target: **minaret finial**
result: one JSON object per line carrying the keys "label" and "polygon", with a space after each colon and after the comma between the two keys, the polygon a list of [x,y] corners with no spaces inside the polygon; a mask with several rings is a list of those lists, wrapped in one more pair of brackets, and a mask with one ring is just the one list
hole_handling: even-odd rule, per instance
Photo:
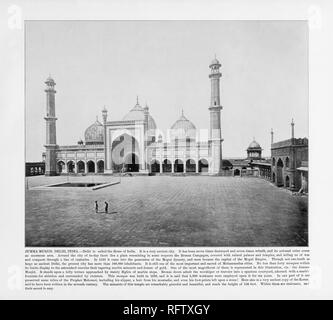
{"label": "minaret finial", "polygon": [[182,116],[184,116],[184,111],[182,107],[181,111],[182,109],[181,113],[182,111]]}
{"label": "minaret finial", "polygon": [[292,132],[292,137],[291,135],[292,139],[294,139],[294,127],[295,124],[294,121],[293,117],[291,122]]}

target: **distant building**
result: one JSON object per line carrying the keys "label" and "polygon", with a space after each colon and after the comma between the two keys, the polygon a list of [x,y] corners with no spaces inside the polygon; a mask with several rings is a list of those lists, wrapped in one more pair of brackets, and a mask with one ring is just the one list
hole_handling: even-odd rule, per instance
{"label": "distant building", "polygon": [[247,152],[247,157],[241,158],[233,158],[228,160],[232,163],[233,175],[236,176],[257,176],[257,177],[261,176],[267,179],[270,179],[270,173],[271,165],[270,161],[262,157],[262,149],[259,143],[253,139],[246,150]]}
{"label": "distant building", "polygon": [[26,162],[25,165],[25,175],[27,176],[44,175],[45,173],[45,162]]}
{"label": "distant building", "polygon": [[300,138],[298,139],[294,138],[294,122],[292,119],[291,126],[291,138],[287,140],[281,141],[274,143],[272,140],[271,151],[271,159],[272,182],[278,186],[292,189],[297,191],[301,189],[302,185],[306,185],[304,192],[307,192],[308,166],[307,168],[308,158],[308,138]]}
{"label": "distant building", "polygon": [[262,149],[258,142],[255,141],[255,138],[251,143],[247,149],[247,159],[254,160],[261,160],[262,158]]}

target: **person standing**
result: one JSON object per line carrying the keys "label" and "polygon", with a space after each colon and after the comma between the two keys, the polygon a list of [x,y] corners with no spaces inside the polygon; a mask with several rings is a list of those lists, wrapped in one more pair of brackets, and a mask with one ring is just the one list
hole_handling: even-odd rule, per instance
{"label": "person standing", "polygon": [[98,213],[98,203],[99,202],[95,201],[95,212]]}
{"label": "person standing", "polygon": [[105,200],[105,213],[108,213],[108,204]]}

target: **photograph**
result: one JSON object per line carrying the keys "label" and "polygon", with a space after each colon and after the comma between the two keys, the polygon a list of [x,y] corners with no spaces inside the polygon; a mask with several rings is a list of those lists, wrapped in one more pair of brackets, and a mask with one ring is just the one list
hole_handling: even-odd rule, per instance
{"label": "photograph", "polygon": [[25,96],[25,247],[309,247],[308,214],[309,74],[309,33],[307,21],[299,20],[24,20]]}

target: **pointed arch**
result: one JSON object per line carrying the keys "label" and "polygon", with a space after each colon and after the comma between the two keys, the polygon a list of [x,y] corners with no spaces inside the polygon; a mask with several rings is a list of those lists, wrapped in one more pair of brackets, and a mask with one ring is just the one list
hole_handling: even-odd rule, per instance
{"label": "pointed arch", "polygon": [[90,173],[95,173],[95,162],[91,160],[90,159],[87,163],[87,172]]}
{"label": "pointed arch", "polygon": [[100,173],[104,173],[104,160],[101,160],[97,161],[97,172]]}
{"label": "pointed arch", "polygon": [[195,160],[191,159],[188,159],[186,162],[186,172],[190,172],[195,173],[196,171],[196,164]]}
{"label": "pointed arch", "polygon": [[85,173],[85,165],[84,161],[81,160],[77,162],[77,172],[80,173]]}
{"label": "pointed arch", "polygon": [[74,173],[75,167],[75,165],[74,161],[71,160],[67,162],[67,172],[70,173]]}
{"label": "pointed arch", "polygon": [[206,172],[206,174],[209,170],[209,163],[207,159],[203,158],[199,160],[198,165],[199,172],[202,173]]}
{"label": "pointed arch", "polygon": [[184,172],[184,165],[182,160],[180,159],[176,159],[174,163],[174,172]]}
{"label": "pointed arch", "polygon": [[135,137],[127,133],[123,133],[119,135],[113,140],[111,150],[112,167],[115,172],[120,172],[126,170],[133,172],[139,171],[140,161],[139,162],[140,157],[140,153],[139,144]]}
{"label": "pointed arch", "polygon": [[162,169],[163,173],[171,173],[172,171],[172,164],[170,160],[166,159],[165,159],[162,164]]}

